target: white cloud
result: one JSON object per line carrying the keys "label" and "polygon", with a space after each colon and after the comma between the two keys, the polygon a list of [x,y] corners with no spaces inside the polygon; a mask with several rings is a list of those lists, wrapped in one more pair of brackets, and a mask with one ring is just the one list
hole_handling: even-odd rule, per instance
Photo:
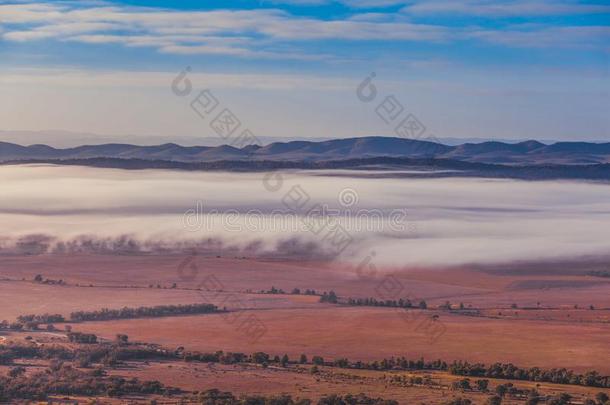
{"label": "white cloud", "polygon": [[380,8],[398,5],[406,3],[407,2],[404,0],[348,0],[342,0],[341,2],[351,7],[356,8]]}
{"label": "white cloud", "polygon": [[[151,46],[167,53],[185,54],[204,53],[251,57],[284,57],[290,59],[320,59],[319,55],[307,56],[294,52],[287,52],[278,44],[285,42],[334,39],[343,40],[377,40],[438,41],[446,38],[448,32],[442,27],[404,22],[393,22],[370,18],[358,19],[328,20],[298,17],[280,10],[265,9],[247,10],[179,11],[150,8],[130,7],[68,7],[64,4],[58,5],[32,3],[1,6],[2,24],[7,30],[2,36],[5,40],[21,42],[49,38],[94,43],[121,43],[128,46]],[[237,45],[234,37],[250,39],[250,44]],[[210,43],[209,37],[222,38],[223,42]]]}
{"label": "white cloud", "polygon": [[82,22],[69,22],[50,25],[46,25],[32,29],[26,30],[8,32],[4,36],[5,39],[16,41],[27,41],[48,38],[69,36],[69,35],[87,32],[119,29],[120,25],[108,23]]}
{"label": "white cloud", "polygon": [[64,8],[59,6],[42,3],[36,3],[32,4],[14,4],[0,5],[0,23],[4,24],[11,23],[30,23],[55,21],[62,18]]}
{"label": "white cloud", "polygon": [[[207,54],[254,58],[268,58],[310,60],[330,59],[329,55],[312,54],[298,50],[304,41],[322,41],[326,40],[442,42],[454,39],[481,40],[501,45],[534,47],[597,43],[606,39],[607,27],[510,27],[501,29],[463,28],[417,23],[407,19],[407,14],[460,14],[494,16],[574,14],[610,11],[610,6],[579,4],[563,1],[552,2],[547,0],[494,2],[486,0],[469,0],[455,1],[433,0],[424,2],[418,1],[405,7],[402,13],[356,13],[341,19],[323,19],[296,16],[276,9],[191,11],[176,11],[154,8],[115,6],[95,6],[63,2],[0,5],[0,30],[3,40],[22,42],[47,39],[88,43],[114,43],[129,46],[148,46],[168,54]],[[399,3],[393,0],[351,0],[346,3],[353,7],[380,6]]]}
{"label": "white cloud", "polygon": [[405,10],[413,14],[458,14],[480,16],[527,16],[552,15],[610,13],[610,5],[585,3],[572,0],[266,0],[271,4],[287,4],[301,6],[308,6],[341,3],[351,8],[358,9],[386,8],[394,6],[405,6]]}
{"label": "white cloud", "polygon": [[532,16],[562,15],[571,14],[585,14],[610,13],[610,6],[606,5],[588,4],[578,3],[571,1],[527,0],[494,1],[488,0],[427,0],[423,1],[419,0],[405,7],[403,11],[413,14],[424,14],[428,15],[449,14],[454,14],[478,16],[501,17]]}
{"label": "white cloud", "polygon": [[519,29],[519,27],[510,27],[504,31],[482,30],[474,30],[464,36],[478,39],[493,43],[516,47],[547,47],[551,46],[560,47],[573,47],[586,48],[598,46],[602,46],[610,41],[610,27],[600,26],[573,26],[569,27],[556,27],[536,29]]}
{"label": "white cloud", "polygon": [[8,40],[20,42],[49,38],[55,35],[51,33],[46,31],[31,30],[33,31],[14,31],[8,32],[3,35],[3,38]]}

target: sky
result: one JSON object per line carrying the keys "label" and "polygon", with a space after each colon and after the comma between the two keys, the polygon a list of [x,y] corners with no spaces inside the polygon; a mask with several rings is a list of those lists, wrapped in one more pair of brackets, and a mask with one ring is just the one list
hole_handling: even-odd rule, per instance
{"label": "sky", "polygon": [[[128,1],[58,1],[0,1],[0,134],[13,133],[9,140],[24,144],[39,142],[58,145],[77,141],[77,134],[100,134],[100,143],[107,140],[147,144],[174,139],[193,140],[219,136],[210,125],[216,113],[227,108],[240,122],[239,132],[247,128],[259,137],[324,138],[376,135],[396,136],[397,124],[410,113],[425,130],[424,136],[497,139],[609,140],[610,136],[610,2],[561,0],[354,0]],[[197,113],[191,106],[204,89],[210,91],[219,107],[208,115]],[[373,88],[375,97],[362,96]]]}

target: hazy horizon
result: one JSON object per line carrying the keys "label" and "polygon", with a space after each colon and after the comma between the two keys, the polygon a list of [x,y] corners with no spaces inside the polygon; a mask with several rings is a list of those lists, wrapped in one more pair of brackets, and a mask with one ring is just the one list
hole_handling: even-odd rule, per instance
{"label": "hazy horizon", "polygon": [[[205,137],[158,135],[151,136],[125,135],[114,135],[54,130],[29,131],[25,130],[0,130],[0,142],[14,143],[23,146],[42,144],[61,149],[89,145],[99,145],[112,143],[127,144],[142,146],[155,146],[168,143],[173,143],[182,146],[215,146],[228,145],[231,140],[225,140],[217,136]],[[487,137],[481,138],[441,137],[425,138],[419,140],[442,143],[451,146],[467,143],[480,143],[492,141],[508,143],[516,143],[534,140],[548,145],[561,142],[575,142],[606,143],[610,140],[594,139],[548,139],[526,138],[521,139],[513,138],[497,138]],[[259,136],[260,145],[266,145],[276,142],[304,141],[319,142],[336,139],[341,139],[375,137],[399,137],[395,134],[372,134],[368,135],[336,137],[301,137],[295,136],[277,137]]]}

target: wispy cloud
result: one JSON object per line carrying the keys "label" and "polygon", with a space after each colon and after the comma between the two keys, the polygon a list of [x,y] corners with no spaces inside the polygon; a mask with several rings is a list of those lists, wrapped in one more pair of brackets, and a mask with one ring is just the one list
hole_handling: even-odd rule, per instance
{"label": "wispy cloud", "polygon": [[270,4],[286,4],[300,6],[311,6],[340,3],[350,8],[359,9],[380,9],[397,6],[405,6],[404,10],[414,14],[436,15],[441,14],[483,16],[544,16],[553,15],[610,13],[610,5],[590,3],[573,0],[265,0]]}
{"label": "wispy cloud", "polygon": [[[64,4],[59,5],[32,3],[28,4],[13,4],[0,6],[1,22],[6,31],[2,36],[5,40],[22,42],[49,38],[90,43],[119,43],[130,46],[152,46],[163,52],[182,54],[221,54],[239,56],[306,58],[296,52],[286,52],[282,49],[269,49],[270,45],[290,41],[323,40],[331,39],[344,40],[376,40],[437,41],[446,38],[448,32],[442,27],[404,22],[397,22],[346,20],[327,20],[294,16],[282,10],[270,9],[191,11],[177,11],[161,9],[119,6],[109,7],[71,7]],[[209,40],[213,36],[224,39],[222,44]],[[243,38],[250,38],[250,42],[245,47]],[[261,44],[268,45],[264,49]]]}
{"label": "wispy cloud", "polygon": [[537,27],[533,29],[529,25],[509,27],[501,32],[492,30],[485,30],[477,29],[465,35],[468,37],[474,38],[497,44],[500,44],[513,47],[548,47],[552,46],[559,47],[573,47],[584,48],[601,47],[610,42],[610,26],[584,26],[556,27]]}
{"label": "wispy cloud", "polygon": [[[167,54],[199,54],[222,55],[245,58],[314,60],[329,59],[329,55],[317,54],[304,46],[305,42],[334,40],[341,41],[399,41],[426,43],[445,43],[455,40],[481,40],[504,46],[561,46],[565,43],[598,42],[606,37],[605,27],[570,27],[544,26],[522,30],[518,29],[447,26],[417,22],[411,16],[449,14],[460,14],[480,16],[507,16],[599,13],[610,12],[610,6],[546,0],[528,1],[503,1],[477,0],[446,1],[440,0],[418,1],[405,4],[401,12],[356,12],[330,18],[296,15],[277,8],[260,8],[237,10],[175,10],[94,2],[21,3],[0,5],[0,35],[3,40],[21,43],[38,40],[72,41],[91,44],[113,43],[125,46],[150,47]],[[344,0],[345,4],[352,8],[400,5],[398,0]],[[310,4],[319,0],[298,0],[299,4]],[[553,37],[553,28],[561,37]]]}
{"label": "wispy cloud", "polygon": [[418,0],[404,8],[404,11],[414,14],[418,14],[437,15],[441,14],[500,17],[537,16],[562,15],[573,14],[587,14],[610,13],[610,5],[589,4],[571,1],[553,0],[511,0],[507,1],[477,0],[453,0],[449,1],[445,0]]}

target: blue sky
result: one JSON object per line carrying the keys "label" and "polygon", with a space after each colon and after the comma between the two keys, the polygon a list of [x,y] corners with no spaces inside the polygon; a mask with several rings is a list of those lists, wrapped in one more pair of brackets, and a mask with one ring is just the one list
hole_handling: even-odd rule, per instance
{"label": "blue sky", "polygon": [[85,1],[21,2],[0,2],[0,120],[3,130],[38,130],[57,129],[115,135],[131,134],[143,137],[214,136],[207,125],[191,115],[187,103],[167,91],[174,75],[191,65],[194,86],[210,89],[260,136],[337,137],[392,134],[392,130],[374,113],[375,107],[361,103],[353,93],[363,77],[374,71],[381,96],[393,95],[437,137],[527,138],[550,139],[606,139],[610,134],[609,102],[610,2],[558,0],[512,1],[468,0],[372,0],[146,1]]}

